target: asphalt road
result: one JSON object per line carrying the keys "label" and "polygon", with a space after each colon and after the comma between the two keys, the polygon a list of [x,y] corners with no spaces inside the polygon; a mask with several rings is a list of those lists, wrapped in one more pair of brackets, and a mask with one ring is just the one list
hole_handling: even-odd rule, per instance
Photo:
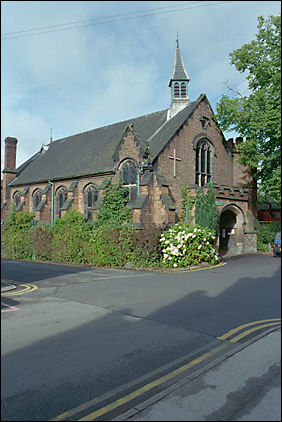
{"label": "asphalt road", "polygon": [[[63,420],[76,420],[107,406],[110,413],[101,413],[100,420],[110,420],[137,403],[147,399],[181,378],[188,370],[200,368],[202,363],[207,364],[224,352],[228,351],[262,331],[281,322],[281,259],[263,255],[234,258],[226,261],[224,265],[205,270],[169,272],[138,271],[55,265],[2,260],[2,279],[15,284],[17,288],[3,295],[1,349],[2,377],[2,420],[46,420],[56,418]],[[111,403],[121,400],[122,404],[111,409]],[[197,362],[197,366],[192,368],[189,362]],[[132,394],[132,400],[122,400]]]}

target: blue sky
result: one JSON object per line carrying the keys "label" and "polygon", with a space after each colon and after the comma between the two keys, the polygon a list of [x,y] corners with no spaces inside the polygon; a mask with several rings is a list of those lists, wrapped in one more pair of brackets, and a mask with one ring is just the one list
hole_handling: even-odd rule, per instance
{"label": "blue sky", "polygon": [[[244,95],[247,91],[245,75],[240,73],[230,64],[229,53],[254,39],[257,32],[257,18],[280,14],[281,1],[167,1],[1,1],[1,171],[4,166],[4,140],[8,135],[18,138],[17,155],[17,167],[38,151],[42,145],[49,142],[51,131],[54,140],[98,127],[168,108],[170,104],[170,91],[168,87],[174,60],[177,33],[184,63],[190,78],[189,95],[191,102],[205,92],[215,112],[217,103],[224,92],[233,95],[228,86]],[[226,137],[237,134],[225,133]]]}

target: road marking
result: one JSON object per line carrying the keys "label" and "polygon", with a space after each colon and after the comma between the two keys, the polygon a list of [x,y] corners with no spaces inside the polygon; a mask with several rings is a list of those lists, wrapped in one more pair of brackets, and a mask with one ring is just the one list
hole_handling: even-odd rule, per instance
{"label": "road marking", "polygon": [[[128,402],[142,394],[142,393],[147,392],[161,384],[167,381],[198,364],[202,362],[227,347],[229,343],[225,343],[216,348],[215,348],[190,362],[161,377],[150,383],[117,400],[78,420],[79,421],[84,421],[91,420],[103,415],[116,408]],[[65,420],[70,416],[83,410],[93,405],[93,401],[91,400],[82,405],[69,411],[63,413],[50,420],[54,421]]]}
{"label": "road marking", "polygon": [[86,280],[86,282],[91,281],[102,281],[110,279],[124,278],[141,277],[150,276],[153,274],[151,273],[147,274],[147,273],[145,274],[133,274],[129,275],[113,276],[107,276],[107,275],[97,278],[92,279],[90,280]]}
{"label": "road marking", "polygon": [[4,312],[17,311],[21,309],[14,306],[7,304],[3,302],[1,302],[1,307],[4,306],[10,308],[8,309],[4,309],[2,310],[1,308],[1,313]]}
{"label": "road marking", "polygon": [[[225,340],[245,328],[255,325],[256,326],[245,331],[234,338],[223,344],[202,355],[188,363],[153,381],[147,384],[111,403],[77,420],[80,421],[85,421],[94,420],[99,417],[129,402],[140,395],[153,389],[163,383],[168,381],[209,358],[219,352],[223,350],[228,346],[229,342],[233,343],[255,331],[264,328],[281,324],[281,318],[275,318],[271,319],[261,320],[244,324],[229,331],[216,339]],[[110,396],[114,394],[114,392],[110,392],[109,394],[88,401],[70,410],[60,414],[50,421],[56,421],[65,420],[69,417],[79,413],[94,405]]]}
{"label": "road marking", "polygon": [[[278,324],[281,323],[281,318],[275,318],[271,319],[268,319],[256,321],[244,324],[235,328],[230,330],[224,334],[219,337],[216,338],[220,340],[225,340],[232,336],[232,335],[245,328],[250,326],[259,324],[264,323],[270,323],[274,321],[278,321],[274,324]],[[260,329],[262,327],[260,326],[256,329]]]}
{"label": "road marking", "polygon": [[97,410],[82,418],[78,419],[78,421],[85,421],[92,420],[107,413],[141,395],[142,393],[147,392],[159,385],[165,382],[198,364],[220,351],[227,347],[227,343],[220,346],[203,355],[187,364],[180,367],[166,375],[142,387],[115,401],[104,407]]}
{"label": "road marking", "polygon": [[[114,389],[86,402],[59,415],[61,419],[59,420],[65,420],[67,416],[69,418],[83,411],[86,411],[88,408],[98,404],[98,403],[106,400],[115,395],[119,394],[128,389],[133,388],[138,384],[141,384],[149,379],[159,375],[160,372],[170,371],[172,367],[176,367],[178,365],[183,364],[184,360],[186,362],[197,353],[193,351],[162,366],[154,370],[115,388]],[[211,344],[218,344],[217,340],[213,340],[212,342],[208,344],[197,349],[198,353],[202,352]],[[58,420],[56,419],[50,419],[53,420]]]}
{"label": "road marking", "polygon": [[[178,272],[176,273],[187,272],[198,271],[203,270],[207,270],[214,269],[214,268],[226,265],[228,263],[224,262],[226,263],[221,263],[211,266],[200,268],[191,268],[187,267],[186,269],[177,269],[179,268],[173,269],[173,273]],[[168,273],[169,273],[169,271],[165,272]]]}
{"label": "road marking", "polygon": [[230,340],[230,342],[232,342],[233,343],[238,341],[244,337],[248,336],[251,333],[258,330],[275,325],[279,326],[280,324],[281,326],[281,322],[278,322],[274,323],[270,323],[257,326],[251,329],[245,331],[241,334]]}
{"label": "road marking", "polygon": [[38,289],[39,288],[35,285],[28,283],[22,284],[24,283],[14,283],[18,286],[23,286],[23,289],[22,289],[18,291],[9,291],[5,293],[6,292],[1,293],[1,296],[14,296],[23,294],[32,292],[33,291]]}
{"label": "road marking", "polygon": [[188,271],[196,271],[205,270],[214,269],[214,268],[226,265],[228,263],[220,263],[218,264],[210,267],[202,268],[191,269]]}

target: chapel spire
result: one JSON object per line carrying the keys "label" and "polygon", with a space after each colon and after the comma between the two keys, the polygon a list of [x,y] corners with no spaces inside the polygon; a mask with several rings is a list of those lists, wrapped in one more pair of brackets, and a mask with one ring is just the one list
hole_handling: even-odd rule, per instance
{"label": "chapel spire", "polygon": [[176,45],[176,49],[174,63],[172,72],[170,80],[168,85],[171,89],[171,103],[170,108],[168,114],[168,119],[172,117],[189,104],[188,89],[188,84],[190,79],[186,70],[184,64],[179,46],[178,34],[177,33]]}

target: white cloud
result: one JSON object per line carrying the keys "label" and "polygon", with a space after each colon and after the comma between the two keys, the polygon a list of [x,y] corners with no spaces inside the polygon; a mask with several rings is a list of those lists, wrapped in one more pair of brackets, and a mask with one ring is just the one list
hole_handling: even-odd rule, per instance
{"label": "white cloud", "polygon": [[[158,14],[137,19],[128,19],[90,26],[75,30],[48,33],[40,36],[16,38],[2,42],[1,76],[2,80],[2,141],[7,136],[18,137],[18,166],[37,151],[43,142],[47,142],[52,126],[54,140],[69,135],[169,107],[170,99],[168,84],[174,60],[176,34],[178,31],[181,50],[186,68],[191,79],[189,91],[190,100],[194,100],[202,93],[206,93],[214,108],[213,100],[226,90],[225,81],[232,87],[245,78],[229,62],[229,53],[254,38],[257,26],[257,17],[261,14],[265,16],[280,13],[280,2],[270,1],[251,2],[237,1],[222,5],[196,8],[176,13]],[[175,5],[176,2],[105,2],[101,1],[45,2],[20,1],[16,2],[2,2],[2,33],[108,16],[121,15],[132,11],[158,8],[169,5]],[[191,2],[190,6],[208,4],[213,2]],[[178,2],[184,7],[188,2]]]}
{"label": "white cloud", "polygon": [[[17,150],[17,157],[16,166],[19,166],[33,155],[40,150],[42,143],[48,143],[50,138],[50,128],[43,118],[39,116],[33,115],[24,110],[6,111],[6,110],[2,113],[1,122],[2,131],[9,136],[14,137],[18,139]],[[4,142],[1,142],[1,167],[4,168]]]}

